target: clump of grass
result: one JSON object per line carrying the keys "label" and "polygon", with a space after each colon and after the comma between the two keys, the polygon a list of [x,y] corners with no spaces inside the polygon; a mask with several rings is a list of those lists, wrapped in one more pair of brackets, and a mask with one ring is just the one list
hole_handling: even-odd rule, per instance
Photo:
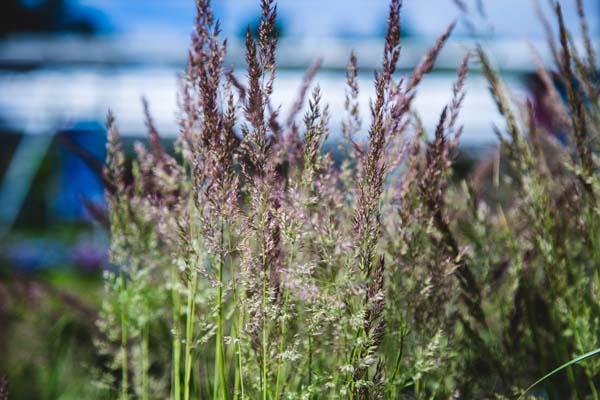
{"label": "clump of grass", "polygon": [[[400,0],[391,0],[382,66],[374,75],[375,96],[371,104],[366,143],[356,139],[364,124],[358,108],[357,57],[349,54],[342,149],[347,156],[340,166],[322,148],[329,135],[329,110],[317,86],[309,92],[319,61],[308,70],[290,113],[283,118],[271,100],[276,76],[276,6],[272,0],[261,0],[262,15],[256,39],[248,30],[246,37],[247,79],[245,83],[223,65],[227,46],[206,0],[198,0],[195,27],[180,95],[180,133],[173,156],[164,149],[145,102],[150,148],[138,143],[131,168],[125,159],[114,119],[109,115],[108,157],[105,174],[111,219],[111,258],[118,269],[106,274],[106,295],[98,325],[102,334],[96,342],[109,367],[98,380],[112,398],[317,399],[475,398],[512,395],[550,367],[598,347],[600,320],[598,289],[597,159],[598,95],[592,45],[586,44],[587,58],[577,56],[557,6],[562,53],[556,60],[569,94],[566,105],[551,96],[570,138],[568,146],[558,145],[536,125],[532,106],[525,104],[519,114],[482,48],[475,49],[493,96],[507,122],[508,137],[500,131],[501,156],[509,162],[498,165],[492,187],[502,186],[506,194],[501,200],[488,195],[485,177],[453,183],[453,165],[462,129],[459,123],[471,53],[457,67],[457,79],[430,140],[412,104],[419,84],[431,69],[455,25],[451,23],[409,76],[398,79],[396,68],[400,56]],[[597,398],[599,364],[589,358],[579,371],[569,367],[567,379],[547,389],[552,397]],[[549,84],[549,74],[540,68],[541,80]],[[304,121],[298,120],[310,92]],[[581,5],[582,29],[587,32]]]}

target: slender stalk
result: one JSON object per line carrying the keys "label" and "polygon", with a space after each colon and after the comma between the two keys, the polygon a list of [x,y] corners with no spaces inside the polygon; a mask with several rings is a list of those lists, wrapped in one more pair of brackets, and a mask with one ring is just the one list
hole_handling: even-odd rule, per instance
{"label": "slender stalk", "polygon": [[[243,364],[240,335],[244,320],[244,309],[240,307],[237,320],[233,324],[233,335],[236,339],[234,348],[232,346],[233,351],[237,353],[237,367],[235,370],[235,382],[233,399],[237,400],[239,392],[241,396],[241,400],[245,400],[244,381]],[[238,296],[238,287],[233,287],[233,303],[237,305],[242,303]],[[231,243],[229,243],[227,248],[231,248]],[[231,236],[228,235],[229,241]]]}
{"label": "slender stalk", "polygon": [[[241,400],[245,400],[244,381],[243,363],[241,346],[241,342],[237,340],[238,365],[236,373],[238,375],[238,379],[236,379],[236,387],[239,381],[239,385],[241,396]],[[239,318],[238,323],[236,327],[236,334],[238,339],[240,335],[240,330],[244,320],[243,309],[239,314]],[[237,387],[236,389],[236,394],[237,396]],[[233,397],[237,400],[236,396]]]}
{"label": "slender stalk", "polygon": [[[240,337],[241,331],[241,327],[244,323],[244,309],[240,308],[237,321],[233,325],[233,330],[236,338],[235,345],[235,352],[237,352],[237,367],[235,371],[235,386],[233,396],[234,400],[238,400],[238,392],[241,396],[241,400],[245,400],[246,396],[244,389],[244,375],[242,355],[242,347]],[[242,301],[238,297],[237,287],[233,287],[234,300],[234,304],[242,304]]]}
{"label": "slender stalk", "polygon": [[[266,246],[263,245],[262,250],[262,298],[263,319],[262,323],[262,380],[262,399],[267,400],[268,396],[267,389],[268,385],[267,378],[267,366],[268,368],[267,357],[268,350],[267,345],[267,320],[266,316],[267,294],[267,283],[266,260]],[[266,242],[263,239],[263,244]]]}
{"label": "slender stalk", "polygon": [[241,350],[241,345],[238,340],[237,346],[238,348],[238,363],[239,377],[239,381],[241,393],[241,399],[243,400],[245,399],[244,384],[243,366]]}
{"label": "slender stalk", "polygon": [[[233,399],[237,399],[238,397],[238,393],[240,393],[240,372],[237,367],[234,372],[234,382]],[[234,347],[236,349],[233,351],[237,351],[237,343]],[[238,361],[238,365],[235,366],[239,366],[239,359]]]}
{"label": "slender stalk", "polygon": [[420,379],[416,379],[414,383],[414,395],[416,399],[420,399]]}
{"label": "slender stalk", "polygon": [[[174,287],[171,294],[172,295],[173,313],[173,341],[172,345],[173,351],[173,363],[172,370],[173,390],[172,395],[174,400],[180,400],[181,396],[181,386],[180,368],[181,346],[180,327],[179,323],[180,299],[176,288]],[[173,282],[176,282],[176,275]]]}
{"label": "slender stalk", "polygon": [[389,382],[390,387],[389,388],[389,394],[391,397],[396,387],[395,380],[400,369],[400,366],[403,355],[404,350],[405,332],[404,327],[402,327],[400,333],[401,334],[400,341],[400,346],[393,373],[391,378]]}
{"label": "slender stalk", "polygon": [[312,344],[312,336],[313,335],[309,334],[308,339],[308,357],[309,355],[308,364],[308,381],[309,391],[312,384],[312,360],[313,356],[312,351],[313,353]]}
{"label": "slender stalk", "polygon": [[185,359],[184,382],[184,400],[190,400],[190,383],[192,367],[192,346],[194,331],[195,303],[195,297],[197,289],[197,272],[193,269],[188,285],[186,316],[186,325],[185,346],[184,355]]}
{"label": "slender stalk", "polygon": [[142,400],[149,400],[148,385],[148,380],[149,358],[149,329],[146,323],[142,329],[142,341],[141,345],[142,361]]}
{"label": "slender stalk", "polygon": [[120,313],[121,335],[121,368],[122,372],[121,389],[121,399],[126,400],[128,397],[128,360],[127,343],[128,339],[126,317],[125,284],[125,276],[123,271],[121,269],[120,276],[120,284],[121,296]]}
{"label": "slender stalk", "polygon": [[[281,371],[282,367],[281,358],[279,357],[277,361],[276,383],[275,390],[275,399],[280,399],[281,383]],[[279,354],[281,355],[285,349],[285,345],[286,325],[284,320],[281,325],[280,332]],[[284,297],[283,307],[284,311],[287,304],[288,296],[287,290]]]}
{"label": "slender stalk", "polygon": [[223,312],[222,308],[223,280],[223,273],[224,253],[223,249],[224,245],[224,226],[223,221],[221,221],[220,228],[220,253],[218,257],[218,281],[219,281],[217,297],[217,333],[215,351],[215,357],[216,363],[215,370],[213,399],[216,400],[220,391],[222,400],[227,400],[226,390],[225,373],[223,347]]}
{"label": "slender stalk", "polygon": [[[266,319],[266,315],[263,315],[262,343],[262,396],[263,400],[267,400],[268,396],[267,395],[267,334]],[[263,313],[266,313],[266,272],[263,268],[262,275],[263,273],[262,295],[262,299]]]}
{"label": "slender stalk", "polygon": [[[225,377],[228,379],[231,368],[232,361],[234,366],[233,370],[234,374],[233,385],[233,392],[230,398],[227,388],[231,385],[228,381],[225,386],[226,390],[225,394],[227,394],[227,399],[237,399],[237,394],[239,389],[239,385],[237,381],[238,377],[237,372],[237,362],[235,359],[237,350],[235,344],[232,346],[223,346],[223,350],[224,369]],[[234,324],[232,324],[229,333],[229,337],[233,338],[237,337],[237,330]]]}
{"label": "slender stalk", "polygon": [[[281,378],[282,364],[280,356],[277,361],[276,383],[275,392],[275,398],[276,400],[280,399],[281,385]],[[283,320],[281,325],[280,332],[279,355],[283,354],[285,347],[285,341],[287,330],[286,322],[287,321]],[[292,249],[290,252],[288,260],[288,265],[292,265],[294,261],[296,255],[295,250],[296,242],[294,241],[291,247]],[[282,308],[285,312],[288,302],[289,297],[289,293],[284,287],[284,295],[283,306]]]}

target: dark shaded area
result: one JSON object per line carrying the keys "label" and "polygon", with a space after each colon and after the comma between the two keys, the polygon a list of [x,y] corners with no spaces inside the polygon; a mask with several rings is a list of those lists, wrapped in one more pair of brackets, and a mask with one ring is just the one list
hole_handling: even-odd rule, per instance
{"label": "dark shaded area", "polygon": [[22,138],[22,134],[14,131],[4,129],[0,129],[0,177],[3,177],[6,170],[7,170],[13,154]]}
{"label": "dark shaded area", "polygon": [[76,7],[63,0],[1,0],[0,5],[0,37],[13,33],[31,33],[36,32],[40,33],[65,32],[84,34],[88,35],[97,33],[103,24],[104,17],[96,10],[88,8]]}

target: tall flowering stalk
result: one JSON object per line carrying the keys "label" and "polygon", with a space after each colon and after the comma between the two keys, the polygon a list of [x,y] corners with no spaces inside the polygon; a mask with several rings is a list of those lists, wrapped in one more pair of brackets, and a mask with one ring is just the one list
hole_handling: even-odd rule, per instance
{"label": "tall flowering stalk", "polygon": [[[190,150],[189,161],[191,166],[194,185],[194,201],[199,212],[201,234],[204,248],[210,258],[210,263],[217,271],[213,271],[216,289],[216,326],[214,382],[214,398],[227,398],[226,363],[224,349],[224,327],[223,294],[225,285],[224,272],[227,255],[226,241],[237,212],[238,179],[234,172],[234,152],[238,142],[233,129],[236,118],[236,111],[233,94],[229,93],[224,110],[218,106],[222,96],[227,96],[222,83],[223,69],[223,61],[226,49],[226,41],[219,42],[219,25],[214,20],[208,1],[198,1],[196,27],[192,37],[192,47],[190,52],[184,97],[185,101],[185,113],[182,126],[186,143]],[[193,338],[193,306],[190,301],[194,295],[197,276],[193,271],[192,278],[191,296],[188,300],[188,335],[186,343]],[[188,397],[191,358],[186,350],[185,398]]]}

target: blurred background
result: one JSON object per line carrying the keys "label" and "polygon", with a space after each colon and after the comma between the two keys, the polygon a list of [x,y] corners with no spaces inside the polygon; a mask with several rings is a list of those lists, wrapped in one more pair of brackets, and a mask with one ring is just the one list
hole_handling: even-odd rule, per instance
{"label": "blurred background", "polygon": [[[141,96],[147,97],[156,125],[167,143],[177,135],[177,75],[183,73],[195,8],[193,0],[1,0],[0,5],[0,376],[6,372],[14,398],[72,398],[86,392],[75,384],[95,364],[90,335],[101,290],[101,271],[110,267],[108,260],[108,232],[101,220],[106,211],[99,171],[105,156],[104,120],[109,108],[113,110],[129,150],[135,140],[145,140]],[[470,22],[460,19],[457,28],[439,59],[435,70],[421,85],[415,106],[430,130],[445,103],[450,100],[454,72],[466,50],[481,41],[517,97],[537,98],[539,88],[532,77],[534,69],[528,43],[539,51],[544,62],[550,62],[536,8],[553,18],[547,1],[503,0],[405,0],[402,15],[404,40],[400,65],[401,73],[408,73],[447,25],[461,16],[459,5],[467,6]],[[362,114],[367,117],[373,70],[380,64],[386,23],[387,0],[281,0],[278,5],[280,42],[274,103],[285,108],[291,106],[305,70],[319,57],[324,65],[316,79],[332,112],[332,141],[338,136],[344,100],[345,67],[351,49],[355,49],[359,59]],[[502,124],[475,63],[467,85],[467,96],[462,114],[464,126],[462,159],[484,158],[495,142],[492,123]],[[239,76],[244,74],[243,34],[246,28],[257,29],[259,14],[258,0],[216,0],[213,5],[229,43],[227,64],[235,67]],[[584,0],[593,37],[599,34],[600,6],[596,0]],[[574,0],[562,0],[568,26],[577,32],[578,22]],[[43,343],[32,339],[44,335]]]}

